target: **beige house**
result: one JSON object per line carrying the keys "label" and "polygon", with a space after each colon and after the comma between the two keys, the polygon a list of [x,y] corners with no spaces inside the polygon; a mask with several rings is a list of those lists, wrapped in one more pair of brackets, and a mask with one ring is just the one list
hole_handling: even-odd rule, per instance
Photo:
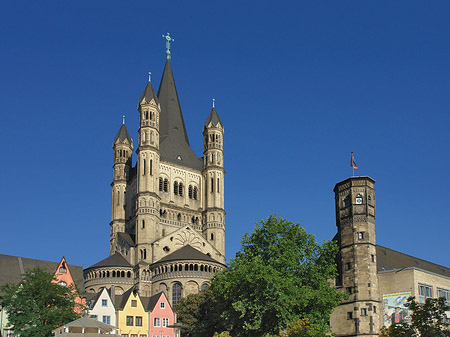
{"label": "beige house", "polygon": [[[150,79],[138,101],[137,113],[139,118],[138,142],[134,143],[123,122],[113,142],[112,216],[110,226],[110,257],[84,270],[85,288],[88,293],[97,293],[101,288],[114,286],[116,294],[120,295],[134,286],[141,296],[149,297],[161,291],[165,292],[172,305],[176,304],[182,296],[197,292],[207,285],[212,276],[225,268],[224,156],[223,151],[224,127],[213,104],[208,116],[206,111],[203,129],[204,148],[202,157],[197,157],[189,143],[168,52],[164,70],[157,95]],[[136,164],[133,164],[133,151],[136,146]]]}

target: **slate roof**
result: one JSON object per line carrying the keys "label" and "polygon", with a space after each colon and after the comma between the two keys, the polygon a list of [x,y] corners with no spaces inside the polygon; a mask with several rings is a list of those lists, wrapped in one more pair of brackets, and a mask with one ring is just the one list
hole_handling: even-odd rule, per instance
{"label": "slate roof", "polygon": [[220,119],[217,112],[214,107],[213,107],[205,123],[204,128],[207,128],[211,122],[213,126],[217,127],[219,123],[223,128],[223,124]]}
{"label": "slate roof", "polygon": [[[56,336],[60,337],[65,336],[78,337],[93,336],[91,337],[100,336],[110,336],[112,337],[120,335],[115,334],[110,334],[110,332],[119,330],[116,327],[108,324],[106,324],[97,320],[86,317],[82,317],[76,320],[75,320],[57,328],[52,331]],[[85,333],[77,332],[64,332],[61,334],[58,333],[64,328],[69,328],[69,331],[74,328],[84,328],[88,330]],[[96,330],[100,330],[100,333],[92,333]],[[81,330],[77,329],[75,330]]]}
{"label": "slate roof", "polygon": [[122,142],[127,139],[130,145],[132,145],[132,140],[129,134],[125,125],[126,124],[122,124],[122,125],[114,139],[113,144],[113,148],[114,146],[114,145],[118,139]]}
{"label": "slate roof", "polygon": [[155,307],[159,300],[159,299],[163,293],[164,292],[160,292],[150,297],[141,297],[141,299],[143,306],[146,311],[153,311],[154,307]]}
{"label": "slate roof", "polygon": [[158,92],[158,96],[161,107],[160,122],[160,146],[161,160],[202,171],[203,167],[203,163],[202,159],[197,157],[190,147],[183,117],[169,59],[167,59]]}
{"label": "slate roof", "polygon": [[134,241],[132,237],[129,235],[131,234],[119,232],[118,235],[122,237],[130,246],[130,247],[134,247]]}
{"label": "slate roof", "polygon": [[[35,268],[36,267],[40,267],[46,271],[53,274],[56,270],[60,262],[53,262],[8,255],[0,254],[0,285],[8,283],[19,283],[22,279],[22,275],[26,270]],[[84,291],[83,268],[80,266],[68,265],[71,274],[78,290],[82,293]]]}
{"label": "slate roof", "polygon": [[120,253],[116,252],[116,253],[97,263],[85,269],[103,267],[132,267],[128,262]]}
{"label": "slate roof", "polygon": [[126,304],[128,300],[130,295],[134,289],[134,287],[132,287],[129,289],[121,295],[115,295],[114,305],[117,311],[118,310],[123,310],[123,309]]}
{"label": "slate roof", "polygon": [[382,246],[376,245],[377,259],[377,268],[378,272],[403,269],[412,267],[428,271],[430,272],[448,277],[450,277],[450,268],[445,267],[434,263],[411,256],[388,248]]}
{"label": "slate roof", "polygon": [[220,263],[209,256],[203,253],[189,245],[187,245],[183,247],[157,261],[156,263],[177,260],[191,260],[208,261],[216,263]]}
{"label": "slate roof", "polygon": [[151,82],[150,80],[147,84],[147,85],[140,97],[138,105],[140,105],[144,97],[146,102],[150,102],[153,98],[155,100],[156,104],[159,104],[159,101],[157,95],[156,95],[153,87]]}

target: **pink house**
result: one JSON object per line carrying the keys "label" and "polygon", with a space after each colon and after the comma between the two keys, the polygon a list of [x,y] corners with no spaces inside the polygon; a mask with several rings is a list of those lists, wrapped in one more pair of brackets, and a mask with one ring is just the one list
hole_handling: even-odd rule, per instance
{"label": "pink house", "polygon": [[148,305],[145,305],[149,312],[149,336],[168,337],[175,337],[174,329],[167,327],[176,323],[176,315],[173,310],[164,292],[161,292],[149,298],[148,299]]}

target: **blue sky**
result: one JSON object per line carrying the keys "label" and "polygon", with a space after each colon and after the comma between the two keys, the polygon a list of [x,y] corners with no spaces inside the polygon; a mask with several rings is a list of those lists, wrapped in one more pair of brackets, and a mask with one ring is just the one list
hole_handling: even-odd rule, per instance
{"label": "blue sky", "polygon": [[450,180],[448,173],[450,166],[450,2],[446,1],[134,1],[99,1],[53,2],[5,1],[0,8],[0,107],[3,154],[0,158],[3,175],[0,202],[2,238],[0,253],[56,261],[64,254],[70,263],[88,267],[109,255],[109,223],[111,214],[112,142],[124,115],[132,138],[137,139],[137,101],[146,84],[148,71],[152,71],[152,83],[158,88],[165,61],[165,42],[161,35],[170,32],[175,41],[172,45],[172,67],[191,145],[199,157],[203,154],[202,127],[210,111],[212,98],[216,98],[216,108],[225,126],[226,256],[232,258],[240,246],[241,235],[252,230],[254,224],[274,213],[301,224],[320,241],[331,239],[336,234],[333,186],[351,175],[350,152],[354,151],[359,173],[376,179],[377,243],[448,267]]}

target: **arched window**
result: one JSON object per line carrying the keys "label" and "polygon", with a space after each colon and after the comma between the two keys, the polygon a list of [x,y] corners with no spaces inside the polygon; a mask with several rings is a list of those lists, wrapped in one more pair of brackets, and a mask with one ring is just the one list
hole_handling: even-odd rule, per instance
{"label": "arched window", "polygon": [[154,120],[154,113],[152,110],[150,113],[150,119],[153,120]]}
{"label": "arched window", "polygon": [[197,196],[198,190],[196,186],[194,186],[193,191],[193,199],[196,200],[197,200]]}
{"label": "arched window", "polygon": [[143,252],[143,259],[146,259],[146,249],[144,249]]}
{"label": "arched window", "polygon": [[183,196],[183,185],[181,182],[179,185],[179,194],[178,192],[179,196]]}
{"label": "arched window", "polygon": [[214,240],[214,235],[215,234],[211,233],[210,238],[212,240]]}
{"label": "arched window", "polygon": [[214,178],[211,178],[211,192],[214,192]]}
{"label": "arched window", "polygon": [[220,192],[220,180],[219,179],[221,178],[217,178],[217,192]]}
{"label": "arched window", "polygon": [[145,119],[148,120],[149,116],[149,115],[148,111],[145,111]]}
{"label": "arched window", "polygon": [[181,283],[178,282],[174,284],[172,288],[172,307],[174,307],[180,300],[182,291],[182,287]]}
{"label": "arched window", "polygon": [[189,185],[188,192],[188,196],[191,200],[193,197],[193,190],[192,185]]}
{"label": "arched window", "polygon": [[178,195],[178,182],[175,181],[174,184],[174,194],[177,195]]}
{"label": "arched window", "polygon": [[142,220],[142,229],[145,229],[145,220]]}
{"label": "arched window", "polygon": [[152,164],[152,159],[150,159],[149,174],[152,175],[152,166],[153,162]]}
{"label": "arched window", "polygon": [[146,159],[143,159],[143,175],[145,175],[146,171]]}
{"label": "arched window", "polygon": [[208,288],[209,284],[207,283],[203,283],[201,287],[201,291],[204,291]]}
{"label": "arched window", "polygon": [[163,191],[163,180],[160,176],[159,181],[159,191]]}
{"label": "arched window", "polygon": [[168,192],[168,181],[166,178],[164,181],[164,192]]}

